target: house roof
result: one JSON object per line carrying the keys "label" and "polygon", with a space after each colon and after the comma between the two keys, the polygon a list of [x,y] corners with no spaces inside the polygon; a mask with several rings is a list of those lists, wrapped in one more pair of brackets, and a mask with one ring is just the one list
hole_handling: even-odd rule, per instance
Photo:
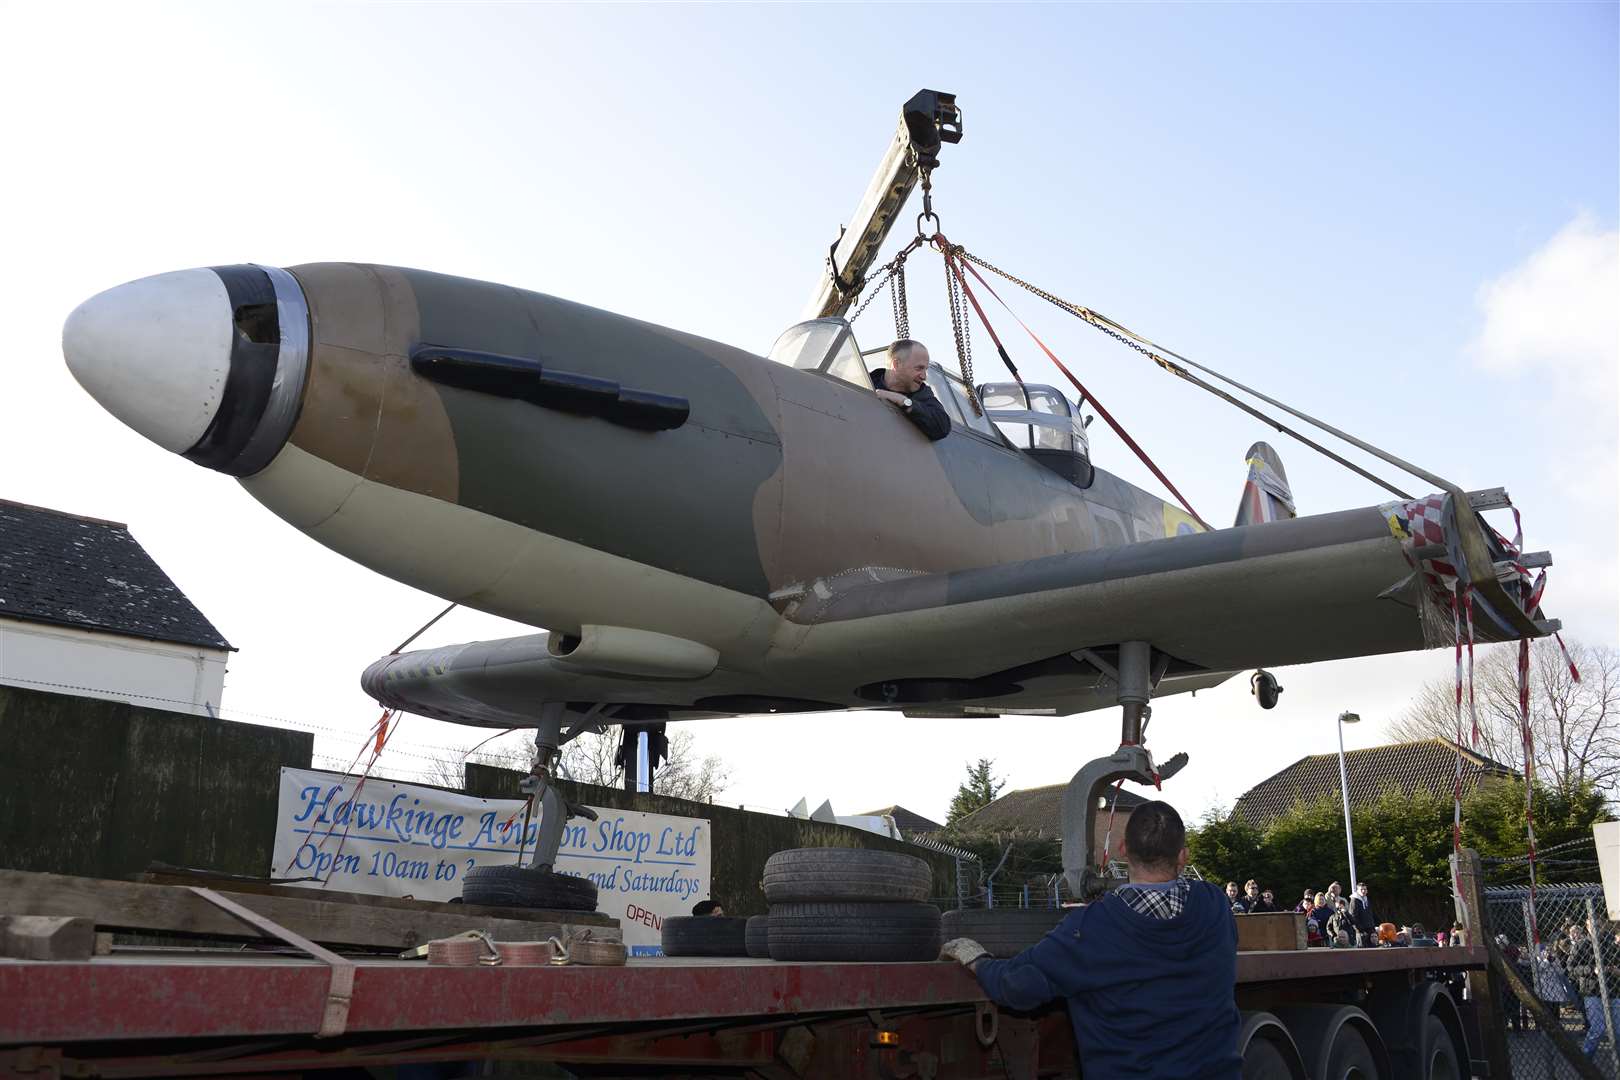
{"label": "house roof", "polygon": [[941,831],[945,826],[897,805],[863,812],[862,816],[892,816],[896,824],[903,834],[925,834]]}
{"label": "house roof", "polygon": [[0,499],[0,617],[65,626],[218,649],[233,648],[136,541],[125,525]]}
{"label": "house roof", "polygon": [[[1061,822],[1062,800],[1068,785],[1064,783],[1009,792],[959,820],[956,827],[962,831],[985,832],[1019,832],[1049,838],[1062,838]],[[1117,810],[1129,811],[1149,800],[1121,787],[1118,791]],[[1109,802],[1113,805],[1113,797],[1110,793]]]}
{"label": "house roof", "polygon": [[[1449,796],[1454,789],[1458,745],[1449,740],[1435,738],[1348,751],[1344,755],[1352,805],[1371,803],[1382,791],[1392,788],[1406,795],[1421,790]],[[1329,796],[1342,797],[1337,753],[1307,756],[1255,786],[1238,799],[1233,810],[1261,830],[1296,804]],[[1513,777],[1519,775],[1504,764],[1464,748],[1462,753],[1464,791],[1470,790],[1483,779],[1494,776]]]}

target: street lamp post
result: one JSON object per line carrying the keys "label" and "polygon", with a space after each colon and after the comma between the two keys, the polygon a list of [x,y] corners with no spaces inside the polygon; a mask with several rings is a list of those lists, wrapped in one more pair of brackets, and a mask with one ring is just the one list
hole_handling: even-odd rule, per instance
{"label": "street lamp post", "polygon": [[1360,722],[1359,714],[1346,711],[1339,714],[1337,726],[1339,741],[1339,766],[1341,777],[1341,790],[1343,802],[1347,850],[1350,870],[1350,879],[1347,890],[1350,895],[1355,895],[1359,881],[1356,870],[1351,819],[1351,814],[1343,738],[1343,725]]}

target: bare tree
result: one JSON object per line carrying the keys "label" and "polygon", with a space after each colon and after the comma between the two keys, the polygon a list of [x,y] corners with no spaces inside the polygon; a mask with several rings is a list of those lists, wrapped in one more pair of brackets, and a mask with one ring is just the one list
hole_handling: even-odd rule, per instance
{"label": "bare tree", "polygon": [[[718,755],[698,755],[694,737],[689,731],[678,728],[670,737],[667,760],[655,771],[652,787],[654,793],[701,802],[713,802],[729,785],[730,769]],[[578,782],[617,787],[623,781],[623,770],[616,760],[623,730],[611,727],[600,733],[585,733],[571,741],[563,748],[562,764],[564,775]]]}
{"label": "bare tree", "polygon": [[[1620,785],[1620,652],[1611,647],[1573,643],[1569,650],[1581,676],[1575,682],[1556,642],[1544,638],[1531,646],[1530,682],[1531,686],[1530,717],[1537,780],[1567,796],[1588,782],[1612,799]],[[1517,644],[1506,643],[1485,648],[1475,663],[1475,699],[1480,725],[1479,752],[1522,772],[1525,760],[1520,732]],[[1443,678],[1426,683],[1403,715],[1388,726],[1389,735],[1400,740],[1456,737],[1455,679]],[[1472,728],[1464,699],[1463,742],[1468,747]]]}

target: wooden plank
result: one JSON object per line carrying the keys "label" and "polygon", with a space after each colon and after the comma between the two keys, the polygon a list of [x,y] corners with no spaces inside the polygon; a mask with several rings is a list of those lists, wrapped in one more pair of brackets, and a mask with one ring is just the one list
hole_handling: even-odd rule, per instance
{"label": "wooden plank", "polygon": [[1308,943],[1305,915],[1297,913],[1279,912],[1235,916],[1238,932],[1238,951],[1287,951],[1306,950]]}
{"label": "wooden plank", "polygon": [[[401,950],[470,930],[487,930],[496,940],[520,941],[577,936],[589,930],[596,940],[618,936],[617,923],[604,927],[597,918],[585,923],[575,917],[597,913],[533,912],[521,919],[487,915],[485,909],[463,905],[438,905],[449,912],[408,910],[322,899],[228,891],[232,898],[258,913],[323,945]],[[99,928],[187,933],[216,937],[261,939],[257,931],[183,887],[5,870],[0,870],[0,915],[70,914],[90,917]]]}
{"label": "wooden plank", "polygon": [[245,893],[301,899],[321,899],[364,906],[406,911],[423,911],[454,915],[464,915],[470,912],[480,916],[529,921],[539,918],[552,922],[566,914],[566,922],[577,925],[590,925],[612,928],[619,926],[617,920],[601,912],[546,912],[535,909],[478,906],[285,885],[233,875],[217,875],[202,871],[168,867],[151,869],[137,877],[138,881],[168,885],[198,885],[224,892]]}
{"label": "wooden plank", "polygon": [[[1499,978],[1492,969],[1468,972],[1466,978],[1470,998],[1473,1002],[1484,1044],[1483,1048],[1492,1076],[1512,1076],[1512,1066]],[[1490,934],[1484,897],[1485,880],[1482,859],[1476,850],[1463,848],[1450,857],[1458,888],[1454,897],[1459,921],[1465,929],[1465,939],[1471,944],[1485,944],[1494,953],[1496,948]]]}
{"label": "wooden plank", "polygon": [[94,923],[87,918],[70,916],[0,915],[0,955],[21,959],[49,961],[66,960],[88,960],[93,953],[95,944]]}

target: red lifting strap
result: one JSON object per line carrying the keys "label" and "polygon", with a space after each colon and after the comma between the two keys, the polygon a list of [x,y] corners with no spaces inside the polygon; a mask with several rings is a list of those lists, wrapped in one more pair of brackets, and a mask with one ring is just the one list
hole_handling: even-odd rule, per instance
{"label": "red lifting strap", "polygon": [[[970,262],[962,259],[961,263],[1019,323],[1058,369],[1077,389],[1082,396],[1082,401],[1089,401],[1096,410],[1115,432],[1173,495],[1192,518],[1207,531],[1215,531],[1196,511],[1168,478],[1100,402],[1067,368],[1051,350],[1006,303]],[[956,264],[947,247],[947,263]]]}

